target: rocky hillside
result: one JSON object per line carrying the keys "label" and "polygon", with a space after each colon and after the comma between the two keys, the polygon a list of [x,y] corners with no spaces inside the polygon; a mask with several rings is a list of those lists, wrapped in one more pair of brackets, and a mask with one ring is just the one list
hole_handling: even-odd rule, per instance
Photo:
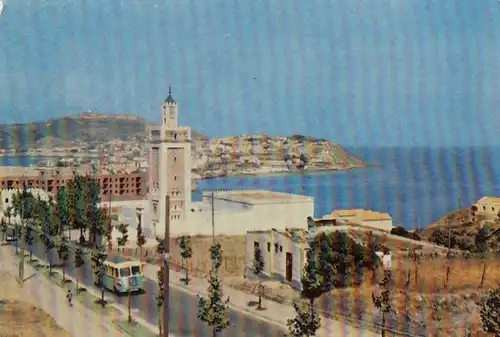
{"label": "rocky hillside", "polygon": [[290,172],[306,172],[353,169],[366,167],[367,164],[350,154],[338,144],[327,140],[299,135],[289,136],[246,135],[202,140],[195,141],[195,154],[193,170],[203,178],[242,174],[255,175]]}
{"label": "rocky hillside", "polygon": [[500,218],[493,221],[487,221],[477,216],[474,216],[470,208],[465,208],[454,211],[448,214],[436,222],[420,231],[419,235],[424,239],[447,247],[449,242],[453,248],[471,251],[473,253],[477,251],[476,242],[476,237],[483,227],[486,227],[485,235],[490,251],[497,251],[500,247]]}
{"label": "rocky hillside", "polygon": [[[67,147],[76,143],[79,144],[84,143],[90,145],[93,143],[103,143],[118,139],[142,138],[147,136],[146,129],[150,123],[144,119],[137,116],[129,115],[115,115],[90,112],[43,121],[29,123],[13,124],[0,124],[0,149],[16,149],[24,153],[23,149],[36,148]],[[192,132],[194,137],[205,137],[196,132]]]}

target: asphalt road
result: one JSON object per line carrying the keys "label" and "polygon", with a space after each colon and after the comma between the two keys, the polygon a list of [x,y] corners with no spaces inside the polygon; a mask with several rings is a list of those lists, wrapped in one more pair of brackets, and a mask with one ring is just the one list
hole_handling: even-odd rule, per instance
{"label": "asphalt road", "polygon": [[[198,306],[198,301],[197,297],[171,287],[170,288],[170,298],[169,302],[171,315],[169,318],[169,329],[171,333],[177,336],[210,336],[211,332],[207,325],[197,318]],[[232,325],[218,336],[252,336],[259,337],[284,336],[284,331],[274,325],[250,317],[228,308],[228,317]],[[146,278],[145,293],[141,294],[134,294],[132,298],[132,308],[139,310],[132,315],[141,317],[151,323],[156,325],[158,321],[158,313],[155,299],[158,292],[158,283]],[[94,276],[91,270],[90,256],[86,256],[84,265],[79,272],[80,283],[88,288],[93,287],[97,289],[94,285]],[[33,255],[47,260],[42,242],[36,242],[33,247]],[[127,296],[118,296],[111,292],[107,291],[105,297],[109,298],[118,303],[127,306],[128,300]],[[76,278],[75,270],[71,262],[75,260],[71,253],[66,274]],[[55,249],[50,252],[49,257],[53,264],[58,264],[59,260]]]}

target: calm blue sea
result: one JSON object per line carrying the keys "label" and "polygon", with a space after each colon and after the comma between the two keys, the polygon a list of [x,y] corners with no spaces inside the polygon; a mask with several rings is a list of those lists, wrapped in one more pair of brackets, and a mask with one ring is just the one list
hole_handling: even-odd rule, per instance
{"label": "calm blue sea", "polygon": [[[263,177],[229,177],[200,181],[198,185],[200,190],[221,189],[266,189],[313,196],[315,200],[315,216],[321,216],[330,212],[334,209],[349,208],[367,208],[391,213],[396,225],[402,225],[407,228],[423,227],[442,217],[447,213],[458,208],[459,198],[462,207],[467,207],[482,196],[489,195],[500,195],[500,175],[494,169],[500,169],[500,148],[348,148],[349,151],[370,163],[380,163],[382,167],[341,172]],[[29,165],[33,159],[0,158],[0,165]]]}

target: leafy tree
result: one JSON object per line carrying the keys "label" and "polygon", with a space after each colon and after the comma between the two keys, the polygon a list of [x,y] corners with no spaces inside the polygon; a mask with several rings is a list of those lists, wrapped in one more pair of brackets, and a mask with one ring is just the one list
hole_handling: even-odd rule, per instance
{"label": "leafy tree", "polygon": [[[252,269],[254,275],[260,279],[260,278],[265,266],[264,261],[263,255],[261,250],[259,247],[255,247],[254,252],[253,264]],[[257,309],[259,310],[263,310],[262,303],[263,287],[262,282],[259,282],[259,290],[258,305]]]}
{"label": "leafy tree", "polygon": [[156,297],[156,304],[158,311],[158,320],[159,332],[159,336],[163,336],[162,333],[162,310],[164,302],[164,286],[165,280],[164,276],[165,268],[163,264],[162,264],[157,272],[157,280],[158,278],[159,289],[158,293]]}
{"label": "leafy tree", "polygon": [[88,222],[86,210],[87,206],[85,205],[87,204],[85,199],[86,193],[87,188],[85,180],[82,176],[76,175],[74,179],[75,183],[75,222],[77,227],[80,231],[80,240],[79,238],[80,243],[85,243],[85,238],[84,234],[88,227]]}
{"label": "leafy tree", "polygon": [[54,224],[56,223],[55,218],[55,213],[54,206],[51,199],[48,201],[39,200],[42,204],[43,213],[43,217],[41,227],[40,237],[44,245],[46,254],[47,260],[49,264],[49,274],[52,274],[52,262],[49,255],[50,251],[55,248],[55,244],[54,237],[57,233],[57,228]]}
{"label": "leafy tree", "polygon": [[179,239],[180,252],[182,259],[182,266],[185,271],[185,283],[187,286],[189,282],[189,278],[188,271],[189,269],[187,265],[187,260],[191,258],[192,256],[192,252],[191,243],[189,237],[185,236],[181,236]]}
{"label": "leafy tree", "polygon": [[8,225],[6,220],[4,219],[6,218],[2,218],[0,221],[0,229],[2,233],[2,241],[5,241],[6,234],[8,230]]}
{"label": "leafy tree", "polygon": [[480,308],[480,314],[484,331],[490,333],[492,333],[496,336],[500,336],[500,288],[489,291],[488,295],[484,297],[477,301],[477,304]]}
{"label": "leafy tree", "polygon": [[120,232],[122,236],[117,238],[117,240],[118,246],[123,248],[128,242],[129,241],[128,236],[128,225],[126,224],[120,223],[117,227],[118,231]]}
{"label": "leafy tree", "polygon": [[62,263],[62,267],[63,277],[62,282],[64,283],[66,279],[65,277],[66,275],[66,269],[67,263],[69,259],[69,248],[67,244],[63,238],[58,244],[57,247],[57,251],[59,258],[60,259]]}
{"label": "leafy tree", "polygon": [[92,242],[97,242],[97,237],[101,238],[106,233],[106,229],[104,225],[102,214],[100,210],[100,185],[98,179],[91,177],[86,177],[85,179],[86,185],[85,183],[86,191],[85,189],[86,197],[86,217],[90,225],[90,231],[89,235]]}
{"label": "leafy tree", "polygon": [[65,188],[67,194],[68,200],[68,226],[72,229],[77,229],[78,227],[76,220],[76,185],[74,179],[67,182]]}
{"label": "leafy tree", "polygon": [[31,227],[27,227],[26,230],[25,237],[24,235],[24,240],[26,244],[29,248],[29,252],[30,256],[29,257],[30,261],[32,261],[32,257],[33,245],[35,241],[35,237],[33,233],[33,231]]}
{"label": "leafy tree", "polygon": [[68,190],[67,186],[62,188],[57,191],[56,202],[56,210],[58,219],[60,224],[59,233],[57,233],[61,235],[66,227],[71,230],[70,216],[69,201]]}
{"label": "leafy tree", "polygon": [[75,251],[74,260],[74,264],[76,271],[76,293],[78,293],[80,292],[79,283],[79,271],[81,267],[85,264],[85,262],[83,258],[83,252],[81,248],[77,248]]}
{"label": "leafy tree", "polygon": [[141,220],[139,219],[137,226],[137,238],[136,243],[139,248],[139,256],[142,257],[142,248],[146,243],[146,239],[143,230]]}
{"label": "leafy tree", "polygon": [[324,279],[320,272],[320,264],[318,260],[317,246],[315,234],[315,225],[312,218],[308,216],[308,223],[309,241],[308,239],[309,248],[306,253],[306,262],[301,279],[302,287],[301,295],[307,302],[302,301],[293,305],[297,315],[295,318],[287,320],[288,330],[292,336],[314,336],[316,332],[321,326],[321,320],[315,306],[315,299],[322,295],[325,288]]}
{"label": "leafy tree", "polygon": [[199,302],[198,318],[203,322],[205,322],[212,330],[212,337],[216,337],[218,333],[223,331],[229,326],[230,322],[225,316],[229,301],[228,297],[225,301],[223,298],[223,294],[221,284],[218,277],[218,271],[221,265],[222,257],[222,251],[220,243],[215,243],[210,247],[210,252],[213,264],[209,279],[208,298],[200,297]]}
{"label": "leafy tree", "polygon": [[106,247],[103,243],[98,244],[96,250],[92,251],[93,270],[95,274],[97,279],[97,283],[101,288],[101,298],[97,301],[104,307],[107,303],[104,298],[105,289],[104,286],[103,278],[106,272],[106,267],[104,263],[108,256]]}
{"label": "leafy tree", "polygon": [[387,333],[386,331],[387,327],[386,328],[387,315],[392,311],[392,307],[390,297],[390,271],[386,271],[383,279],[380,284],[382,289],[381,294],[377,296],[372,292],[372,299],[374,306],[380,310],[382,314],[381,333],[381,337],[385,337]]}

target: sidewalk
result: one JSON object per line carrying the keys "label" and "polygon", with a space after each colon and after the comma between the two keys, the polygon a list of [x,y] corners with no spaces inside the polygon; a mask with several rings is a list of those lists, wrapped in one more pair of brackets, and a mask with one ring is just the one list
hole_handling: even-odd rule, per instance
{"label": "sidewalk", "polygon": [[[229,306],[234,310],[250,316],[255,317],[270,324],[278,326],[286,330],[286,319],[295,317],[295,310],[291,305],[281,304],[268,300],[264,300],[264,306],[268,309],[263,311],[258,311],[247,305],[249,301],[256,301],[256,296],[239,291],[227,286],[222,285],[224,297],[230,297],[230,302]],[[315,336],[319,337],[323,337],[339,335],[346,337],[369,337],[380,336],[380,334],[364,329],[356,328],[342,322],[322,317],[322,326]],[[170,286],[194,295],[207,296],[208,280],[190,276],[190,284],[186,286],[182,279],[184,278],[184,274],[171,269],[170,270]],[[144,268],[144,273],[146,277],[156,281],[158,267],[147,263]]]}
{"label": "sidewalk", "polygon": [[[52,282],[42,275],[26,262],[25,267],[25,277],[35,274],[35,276],[24,282],[22,290],[33,297],[39,307],[52,316],[59,326],[75,337],[101,336],[106,337],[127,336],[117,328],[113,327],[111,322],[92,311],[77,301],[74,301],[73,307],[69,308],[64,290]],[[7,271],[13,275],[17,275],[19,259],[14,253],[12,247],[5,246],[0,248],[0,260],[2,265],[2,269]]]}

